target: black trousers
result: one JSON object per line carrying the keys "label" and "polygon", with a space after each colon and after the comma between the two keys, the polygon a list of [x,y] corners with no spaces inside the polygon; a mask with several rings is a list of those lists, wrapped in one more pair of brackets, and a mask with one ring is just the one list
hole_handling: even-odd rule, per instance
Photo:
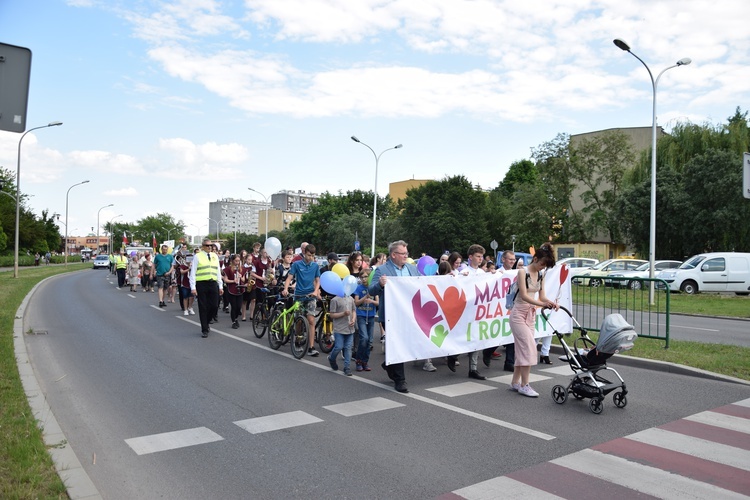
{"label": "black trousers", "polygon": [[[397,384],[402,383],[406,381],[405,376],[404,367],[404,363],[398,363],[389,365],[385,365],[385,361],[384,363],[385,369],[389,378]],[[385,327],[384,323],[381,323],[381,330],[385,332]],[[387,340],[386,342],[386,350],[387,348]]]}
{"label": "black trousers", "polygon": [[218,285],[216,281],[196,281],[196,288],[199,313],[199,317],[201,325],[201,333],[207,333],[210,331],[209,322],[218,314],[218,302],[219,300]]}
{"label": "black trousers", "polygon": [[125,283],[126,271],[125,267],[121,269],[117,269],[116,272],[117,276],[118,286],[120,288],[124,287]]}
{"label": "black trousers", "polygon": [[243,297],[242,294],[233,295],[225,291],[223,295],[224,300],[226,304],[230,307],[230,319],[233,324],[241,314],[242,302]]}

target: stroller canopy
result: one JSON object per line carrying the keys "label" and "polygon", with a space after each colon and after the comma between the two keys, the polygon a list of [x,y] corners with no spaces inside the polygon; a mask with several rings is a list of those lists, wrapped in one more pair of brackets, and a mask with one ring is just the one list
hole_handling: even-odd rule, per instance
{"label": "stroller canopy", "polygon": [[637,336],[634,327],[626,322],[624,318],[618,313],[614,313],[605,317],[601,327],[599,339],[595,348],[601,352],[611,354],[631,349]]}

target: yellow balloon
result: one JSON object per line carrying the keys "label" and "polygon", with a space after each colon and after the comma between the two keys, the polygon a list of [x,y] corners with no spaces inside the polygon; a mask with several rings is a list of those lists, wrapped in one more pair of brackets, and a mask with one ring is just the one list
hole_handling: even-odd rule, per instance
{"label": "yellow balloon", "polygon": [[351,274],[347,266],[343,264],[339,263],[336,263],[331,269],[334,273],[338,275],[342,279]]}
{"label": "yellow balloon", "polygon": [[408,258],[407,259],[407,263],[414,265],[415,263],[415,261],[410,257]]}

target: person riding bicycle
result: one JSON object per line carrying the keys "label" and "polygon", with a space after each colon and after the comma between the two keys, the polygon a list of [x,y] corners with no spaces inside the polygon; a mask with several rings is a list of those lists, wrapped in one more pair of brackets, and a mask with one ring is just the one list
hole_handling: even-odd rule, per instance
{"label": "person riding bicycle", "polygon": [[[303,259],[299,261],[293,262],[285,281],[281,294],[286,297],[288,294],[288,288],[293,277],[296,279],[296,287],[294,293],[295,300],[301,301],[306,313],[310,332],[315,332],[315,317],[317,310],[317,301],[320,297],[320,269],[318,265],[315,261],[315,253],[316,249],[314,245],[308,243],[303,252]],[[318,351],[314,349],[315,335],[310,335],[308,353],[309,356],[314,357],[319,355]]]}

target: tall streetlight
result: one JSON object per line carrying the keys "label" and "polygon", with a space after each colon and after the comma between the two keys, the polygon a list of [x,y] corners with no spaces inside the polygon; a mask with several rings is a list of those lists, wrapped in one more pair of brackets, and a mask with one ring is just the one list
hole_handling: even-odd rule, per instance
{"label": "tall streetlight", "polygon": [[269,207],[268,198],[264,195],[258,191],[252,188],[247,189],[258,194],[264,198],[266,204],[265,215],[265,231],[266,241],[268,238],[268,213]]}
{"label": "tall streetlight", "polygon": [[[209,217],[207,218],[209,222],[213,222],[216,224],[216,238],[218,241],[219,237],[219,222]],[[207,227],[207,230],[210,234],[210,223],[209,223]]]}
{"label": "tall streetlight", "polygon": [[100,208],[97,213],[97,255],[98,255],[100,251],[99,236],[99,230],[100,228],[99,223],[99,219],[101,210],[105,208],[111,207],[115,204],[110,204]]}
{"label": "tall streetlight", "polygon": [[112,221],[117,218],[122,216],[124,214],[118,214],[110,219],[108,223],[109,227],[109,231],[108,248],[109,253],[113,253],[112,248],[113,244],[112,231]]}
{"label": "tall streetlight", "polygon": [[54,121],[46,125],[32,128],[27,131],[20,137],[18,145],[17,171],[16,180],[16,205],[15,228],[15,239],[14,262],[14,278],[19,278],[19,239],[20,205],[21,200],[20,189],[20,176],[21,154],[21,145],[24,138],[27,134],[35,130],[50,127],[62,125],[62,122],[58,121]]}
{"label": "tall streetlight", "polygon": [[64,263],[67,267],[68,259],[68,232],[67,228],[68,218],[68,207],[69,193],[72,188],[76,186],[84,184],[90,182],[89,180],[86,180],[75,184],[69,187],[66,194],[66,210],[65,214],[66,224],[65,222],[66,228],[66,232],[65,239],[66,245],[65,250],[65,259]]}
{"label": "tall streetlight", "polygon": [[662,70],[657,76],[655,80],[651,71],[647,64],[639,57],[631,51],[629,45],[621,39],[616,39],[612,41],[618,48],[629,53],[639,61],[640,61],[647,70],[652,84],[652,92],[653,96],[652,105],[652,143],[651,166],[651,186],[650,209],[650,228],[649,251],[649,273],[650,283],[649,300],[650,304],[654,305],[654,283],[653,281],[655,273],[656,221],[656,166],[657,152],[656,148],[657,138],[657,127],[656,106],[657,88],[660,77],[668,70],[680,66],[688,65],[692,62],[690,58],[682,58],[674,64]]}
{"label": "tall streetlight", "polygon": [[375,167],[375,176],[374,195],[373,214],[372,235],[371,254],[370,258],[375,256],[375,245],[376,223],[377,201],[378,200],[377,191],[378,166],[380,157],[387,151],[394,149],[398,149],[402,147],[402,143],[384,150],[378,155],[368,144],[362,142],[355,136],[351,136],[351,139],[355,142],[361,144],[369,149],[373,153],[376,162]]}
{"label": "tall streetlight", "polygon": [[168,229],[166,228],[162,228],[162,230],[167,231],[167,241],[171,240],[170,239],[170,236],[171,230],[177,229],[175,228]]}

